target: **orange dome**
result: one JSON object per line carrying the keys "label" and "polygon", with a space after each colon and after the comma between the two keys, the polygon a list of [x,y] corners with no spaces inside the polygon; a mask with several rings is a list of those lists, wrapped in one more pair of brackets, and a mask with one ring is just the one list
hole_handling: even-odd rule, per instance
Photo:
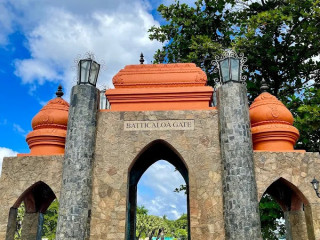
{"label": "orange dome", "polygon": [[[296,142],[299,137],[299,132],[296,128],[292,126],[294,120],[291,112],[287,109],[283,103],[279,101],[276,97],[267,92],[263,92],[256,98],[250,107],[249,113],[250,111],[251,128],[253,143],[253,150],[278,151],[292,151]],[[261,89],[267,89],[264,85]]]}
{"label": "orange dome", "polygon": [[292,125],[294,119],[291,113],[285,106],[285,105],[274,96],[267,92],[263,92],[256,98],[250,107],[250,114],[251,124],[252,126],[261,125],[265,123],[266,122],[271,123],[269,122],[274,122],[279,123],[288,124]]}
{"label": "orange dome", "polygon": [[67,131],[68,116],[69,104],[65,100],[61,98],[63,94],[61,85],[56,93],[57,97],[49,101],[32,120],[32,125],[33,131],[28,134],[26,140],[28,144],[31,151],[30,155],[49,155],[62,154],[64,153],[66,133]]}

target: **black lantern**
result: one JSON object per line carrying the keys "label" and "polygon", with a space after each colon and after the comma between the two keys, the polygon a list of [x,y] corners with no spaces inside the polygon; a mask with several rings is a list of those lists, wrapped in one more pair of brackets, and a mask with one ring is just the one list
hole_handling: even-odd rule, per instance
{"label": "black lantern", "polygon": [[311,182],[312,185],[315,191],[317,196],[320,198],[320,194],[318,190],[319,190],[319,182],[314,176],[314,178]]}
{"label": "black lantern", "polygon": [[245,68],[247,67],[242,65],[246,62],[246,58],[243,57],[243,54],[237,55],[233,50],[227,49],[223,54],[222,56],[217,56],[215,61],[213,63],[214,67],[214,72],[219,72],[220,78],[221,79],[216,79],[220,84],[224,84],[228,82],[243,82],[247,79],[246,78],[241,76],[242,69],[247,69]]}
{"label": "black lantern", "polygon": [[79,60],[78,65],[78,80],[77,84],[79,85],[83,84],[86,85],[90,84],[88,85],[96,86],[98,76],[100,68],[100,64],[99,64],[90,57],[86,59]]}

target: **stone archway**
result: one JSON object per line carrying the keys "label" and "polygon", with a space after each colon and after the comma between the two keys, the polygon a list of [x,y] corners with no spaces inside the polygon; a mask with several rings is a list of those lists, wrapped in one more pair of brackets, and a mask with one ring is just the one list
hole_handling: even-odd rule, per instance
{"label": "stone archway", "polygon": [[126,235],[126,239],[129,240],[135,239],[135,233],[137,198],[137,185],[141,177],[146,170],[153,164],[159,160],[163,159],[167,161],[175,167],[180,173],[184,179],[186,183],[187,187],[187,200],[188,226],[189,231],[188,234],[188,239],[190,240],[190,219],[189,196],[189,179],[187,166],[181,156],[170,144],[163,140],[155,140],[143,148],[134,160],[132,164],[129,168],[128,178],[128,193],[127,216]]}
{"label": "stone archway", "polygon": [[24,218],[22,224],[22,229],[21,238],[27,240],[41,239],[43,221],[45,220],[43,215],[50,205],[56,198],[56,196],[52,190],[48,185],[41,181],[34,184],[24,191],[11,208],[10,208],[8,224],[7,227],[6,240],[13,240],[14,238],[16,227],[17,210],[22,202],[24,202],[25,208],[25,213]]}
{"label": "stone archway", "polygon": [[313,225],[311,208],[309,202],[302,192],[293,184],[281,177],[273,182],[266,190],[262,196],[265,194],[271,195],[273,199],[277,202],[283,211],[285,219],[286,227],[286,240],[300,240],[302,239],[315,240]]}

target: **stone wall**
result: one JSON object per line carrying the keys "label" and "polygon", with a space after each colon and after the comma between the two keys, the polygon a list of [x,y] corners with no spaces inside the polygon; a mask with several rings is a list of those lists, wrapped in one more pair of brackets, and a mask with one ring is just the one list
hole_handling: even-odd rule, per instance
{"label": "stone wall", "polygon": [[[101,112],[98,116],[97,136],[93,180],[93,207],[91,223],[91,239],[125,239],[128,177],[129,168],[134,164],[134,160],[144,147],[153,141],[160,139],[165,141],[173,147],[182,157],[189,172],[190,223],[191,227],[191,239],[224,239],[222,204],[221,165],[219,146],[217,110],[212,110],[206,111],[166,111],[144,112]],[[124,121],[168,120],[166,119],[190,119],[194,120],[194,130],[160,130],[124,131]]]}
{"label": "stone wall", "polygon": [[[272,183],[280,178],[280,177],[295,185],[302,193],[309,203],[309,206],[304,207],[306,218],[312,218],[311,223],[307,227],[310,236],[312,235],[311,231],[314,231],[315,239],[320,239],[320,201],[310,183],[315,175],[319,179],[320,159],[319,153],[282,152],[264,152],[256,151],[254,154],[256,178],[258,191],[258,199],[260,199],[265,191]],[[307,211],[309,207],[312,211]],[[294,239],[300,239],[298,238],[293,238]]]}
{"label": "stone wall", "polygon": [[[190,197],[191,240],[209,239],[225,240],[223,217],[220,150],[219,144],[217,110],[207,110],[205,111],[176,111],[136,112],[98,112],[98,123],[93,175],[93,189],[92,200],[91,239],[97,240],[102,239],[125,239],[128,173],[136,158],[146,145],[158,139],[162,139],[172,146],[182,158],[189,172]],[[261,152],[255,151],[254,157],[258,196],[259,200],[270,185],[281,177],[295,185],[303,194],[310,204],[304,208],[306,218],[313,224],[307,225],[307,232],[314,232],[315,237],[307,240],[320,239],[320,201],[317,197],[310,183],[314,176],[319,178],[320,160],[319,153],[279,152]],[[59,199],[60,191],[63,155],[59,156],[33,156],[4,158],[2,173],[0,180],[0,240],[4,240],[10,209],[25,190],[38,181],[42,181],[48,185]],[[163,120],[168,119],[194,119],[194,130],[130,131],[124,131],[124,121]]]}
{"label": "stone wall", "polygon": [[21,195],[26,190],[35,183],[41,180],[49,186],[59,199],[60,193],[63,155],[58,156],[34,156],[16,157],[4,158],[0,182],[0,240],[4,240],[5,237],[10,209]]}

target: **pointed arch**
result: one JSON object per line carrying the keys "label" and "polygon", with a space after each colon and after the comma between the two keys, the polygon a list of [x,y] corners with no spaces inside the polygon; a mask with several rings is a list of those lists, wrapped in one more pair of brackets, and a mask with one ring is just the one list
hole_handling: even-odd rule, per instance
{"label": "pointed arch", "polygon": [[56,196],[53,191],[47,184],[42,181],[38,181],[25,190],[16,201],[13,206],[13,208],[18,208],[20,205],[22,201],[24,201],[26,212],[39,212],[44,213],[56,197]]}
{"label": "pointed arch", "polygon": [[309,205],[309,202],[302,192],[292,183],[284,178],[280,177],[271,184],[269,186],[262,195],[261,197],[266,194],[266,193],[270,195],[275,199],[281,207],[283,211],[298,210],[302,208],[304,206]]}
{"label": "pointed arch", "polygon": [[[173,165],[180,173],[183,177],[186,182],[188,181],[188,169],[186,164],[182,157],[174,147],[165,140],[158,139],[153,141],[145,146],[138,154],[131,164],[128,169],[130,178],[133,178],[137,183],[143,174],[152,164],[161,159],[164,159]],[[132,175],[133,171],[138,175]]]}
{"label": "pointed arch", "polygon": [[314,240],[315,238],[313,223],[312,219],[312,214],[311,207],[308,200],[305,196],[299,189],[299,188],[289,181],[284,178],[280,177],[271,184],[269,186],[261,197],[267,194],[271,195],[273,199],[277,202],[283,211],[285,215],[286,226],[287,236],[290,239],[301,239],[307,237],[305,236],[301,236],[302,232],[302,228],[306,230],[306,233],[308,240]]}
{"label": "pointed arch", "polygon": [[128,197],[127,210],[126,239],[129,240],[135,239],[135,233],[137,198],[137,185],[141,177],[148,168],[157,161],[162,159],[167,161],[175,167],[180,173],[184,179],[186,183],[187,189],[187,205],[189,237],[187,238],[190,240],[190,219],[189,196],[189,184],[188,169],[186,164],[182,157],[174,147],[170,144],[163,140],[159,139],[151,142],[144,147],[137,155],[128,169]]}
{"label": "pointed arch", "polygon": [[18,198],[9,211],[9,217],[7,226],[6,239],[14,239],[15,234],[17,227],[17,223],[18,209],[22,202],[24,202],[25,211],[25,215],[22,224],[23,225],[21,235],[22,239],[26,238],[35,239],[41,239],[42,233],[42,228],[44,220],[43,215],[50,205],[56,198],[56,196],[50,187],[45,183],[41,181],[38,181],[25,190]]}

